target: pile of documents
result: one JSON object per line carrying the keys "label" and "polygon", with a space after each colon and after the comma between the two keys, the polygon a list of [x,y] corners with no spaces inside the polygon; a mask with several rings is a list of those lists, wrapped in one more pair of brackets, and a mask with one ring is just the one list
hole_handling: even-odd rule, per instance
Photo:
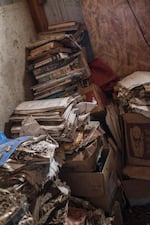
{"label": "pile of documents", "polygon": [[[103,169],[106,159],[110,152],[104,149],[104,131],[101,129],[99,121],[91,121],[90,113],[96,108],[97,102],[93,96],[88,102],[80,93],[82,88],[86,87],[90,75],[90,71],[79,43],[81,31],[78,31],[78,24],[74,23],[67,24],[63,24],[58,27],[49,27],[49,31],[44,34],[39,34],[42,40],[27,48],[27,69],[35,79],[35,84],[31,87],[34,96],[33,100],[23,102],[18,105],[9,119],[11,139],[6,139],[4,143],[0,144],[0,165],[1,169],[0,178],[1,187],[0,192],[0,196],[3,195],[0,201],[3,208],[2,213],[0,211],[0,224],[7,225],[9,222],[18,225],[65,225],[85,224],[94,225],[111,225],[112,218],[106,218],[103,210],[94,208],[89,202],[79,199],[71,197],[72,189],[63,182],[62,175],[65,171],[94,174],[99,172]],[[15,200],[15,192],[17,197]],[[13,208],[12,201],[15,206]],[[66,29],[69,30],[66,34]],[[7,193],[7,198],[4,197]]]}
{"label": "pile of documents", "polygon": [[45,39],[47,40],[40,41],[31,46],[27,50],[27,68],[31,75],[33,75],[36,81],[35,85],[31,87],[35,100],[38,99],[49,98],[62,97],[70,95],[77,92],[84,80],[86,80],[90,75],[90,71],[87,63],[81,49],[80,45],[70,35],[66,35],[63,39],[59,40],[51,40]]}
{"label": "pile of documents", "polygon": [[150,118],[150,98],[149,100],[150,92],[150,72],[142,71],[138,71],[131,74],[119,81],[116,87],[115,88],[118,93],[117,96],[124,112],[134,112],[142,114],[145,116]]}
{"label": "pile of documents", "polygon": [[47,33],[39,34],[42,40],[27,48],[27,69],[35,79],[36,84],[30,88],[33,90],[34,100],[20,103],[15,109],[9,119],[10,125],[11,139],[5,139],[4,143],[0,144],[0,182],[1,186],[0,191],[0,225],[16,224],[17,225],[68,225],[72,224],[107,225],[111,225],[111,218],[106,218],[103,210],[95,208],[85,201],[71,197],[71,192],[70,187],[60,180],[61,176],[61,171],[66,170],[79,172],[90,172],[101,171],[107,158],[103,151],[103,132],[98,121],[91,121],[90,114],[97,105],[94,97],[91,102],[85,101],[84,97],[80,95],[80,88],[85,86],[90,75],[90,71],[78,41],[80,38],[81,31],[78,31],[79,25],[73,22],[53,26],[49,26]]}
{"label": "pile of documents", "polygon": [[98,121],[91,121],[90,116],[91,111],[95,108],[97,104],[95,101],[91,102],[87,102],[83,101],[83,97],[79,95],[75,97],[68,97],[52,99],[48,99],[28,101],[22,103],[17,106],[13,114],[10,118],[11,125],[11,131],[12,137],[16,137],[26,135],[37,136],[46,134],[51,136],[53,140],[58,142],[59,145],[56,151],[57,158],[60,163],[64,163],[68,167],[74,167],[75,170],[82,171],[94,171],[96,168],[97,160],[99,155],[102,151],[103,147],[103,142],[102,142],[104,131],[102,130]]}
{"label": "pile of documents", "polygon": [[[104,148],[104,131],[101,129],[99,121],[91,121],[90,113],[97,105],[96,101],[86,102],[81,95],[77,94],[75,95],[62,98],[35,100],[23,102],[16,107],[12,116],[10,117],[12,137],[16,137],[26,135],[41,137],[45,134],[52,138],[55,148],[55,160],[50,161],[51,168],[48,167],[49,160],[42,159],[42,163],[34,160],[34,164],[30,168],[31,163],[24,166],[23,171],[29,181],[35,186],[34,190],[39,190],[39,186],[44,188],[39,197],[41,203],[43,202],[40,207],[38,203],[38,212],[36,215],[43,213],[43,207],[47,209],[49,213],[45,215],[45,221],[43,224],[49,221],[50,210],[52,206],[50,202],[53,201],[49,193],[50,187],[48,193],[44,187],[45,183],[41,180],[48,178],[55,177],[52,172],[56,175],[60,169],[57,168],[62,167],[58,176],[70,186],[72,195],[75,195],[74,190],[80,189],[80,185],[75,182],[73,186],[65,177],[68,176],[68,171],[71,175],[72,181],[74,183],[72,174],[80,175],[86,178],[85,186],[92,182],[86,174],[90,174],[90,176],[94,177],[94,181],[97,188],[102,187],[102,189],[105,193],[105,185],[103,182],[103,177],[105,170],[105,162],[110,163],[108,159],[112,160],[111,151],[105,146]],[[25,158],[28,159],[34,155],[32,151],[38,151],[38,156],[46,154],[45,149],[47,145],[42,139],[38,144],[30,146],[28,150],[21,147],[16,152],[13,159]],[[110,209],[111,200],[116,188],[116,179],[112,178],[114,181],[113,189],[110,196],[98,194],[98,203],[100,202],[103,204],[96,204],[95,199],[91,200],[94,205],[98,207],[103,207],[105,211]],[[44,199],[49,199],[49,205],[41,200],[41,194]],[[90,201],[87,196],[78,193],[76,196],[83,197]],[[92,190],[91,190],[90,196],[95,196]],[[105,203],[109,197],[108,205]],[[42,171],[40,176],[38,170]],[[115,174],[114,167],[112,173]],[[34,191],[31,196],[35,196]],[[67,196],[64,196],[65,202]],[[26,171],[30,170],[30,174],[31,175]],[[61,217],[65,217],[63,213]],[[36,220],[40,219],[40,215],[37,219]]]}
{"label": "pile of documents", "polygon": [[2,208],[0,214],[0,224],[8,224],[9,221],[14,224],[22,225],[45,224],[62,224],[66,217],[68,206],[68,200],[70,191],[58,178],[58,173],[60,165],[54,160],[55,150],[58,146],[57,142],[53,140],[50,136],[42,135],[37,137],[27,136],[22,137],[15,139],[11,139],[5,143],[0,145],[1,161],[0,160],[1,168],[0,181],[1,185],[0,194],[1,198],[0,202]]}
{"label": "pile of documents", "polygon": [[[40,125],[41,131],[44,130],[54,138],[59,141],[71,142],[76,139],[78,135],[76,131],[83,130],[90,120],[90,113],[92,109],[96,106],[96,101],[90,102],[84,102],[82,97],[78,94],[75,98],[71,96],[62,98],[48,99],[28,101],[22,103],[17,106],[13,114],[10,118],[12,124],[11,131],[13,137],[18,136],[21,131],[22,133],[21,127],[23,127],[21,123],[25,123],[25,119],[27,119],[27,117],[31,117],[37,121]],[[94,129],[93,127],[89,130]],[[88,133],[90,134],[88,129]]]}
{"label": "pile of documents", "polygon": [[[71,224],[88,224],[94,225],[99,224],[111,224],[111,218],[105,218],[103,210],[95,208],[88,203],[80,199],[75,199],[70,196],[70,188],[59,179],[59,172],[61,165],[56,159],[60,156],[55,154],[59,146],[55,140],[48,135],[43,134],[39,136],[23,136],[15,139],[11,139],[0,145],[0,151],[1,157],[0,162],[1,168],[0,181],[1,185],[0,194],[0,201],[1,205],[0,216],[0,224],[7,225],[9,222],[17,225],[43,225],[54,224],[58,225],[62,224],[68,225],[72,222]],[[36,132],[36,128],[33,128],[33,133]],[[27,130],[23,131],[27,133]]]}
{"label": "pile of documents", "polygon": [[81,32],[81,26],[85,26],[85,25],[80,23],[76,21],[66,21],[66,22],[54,24],[48,25],[48,29],[47,31],[38,33],[38,38],[42,40],[45,39],[58,40],[62,39],[66,37],[66,34],[70,34],[75,35],[77,36],[77,32],[78,34],[80,29]]}

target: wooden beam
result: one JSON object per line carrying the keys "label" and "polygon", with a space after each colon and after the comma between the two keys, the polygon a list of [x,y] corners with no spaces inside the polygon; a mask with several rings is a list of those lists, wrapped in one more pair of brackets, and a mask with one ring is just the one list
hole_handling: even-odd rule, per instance
{"label": "wooden beam", "polygon": [[48,22],[43,8],[43,4],[47,1],[43,0],[27,0],[27,2],[28,2],[31,13],[35,27],[37,31],[37,32],[41,32],[49,30],[48,29]]}

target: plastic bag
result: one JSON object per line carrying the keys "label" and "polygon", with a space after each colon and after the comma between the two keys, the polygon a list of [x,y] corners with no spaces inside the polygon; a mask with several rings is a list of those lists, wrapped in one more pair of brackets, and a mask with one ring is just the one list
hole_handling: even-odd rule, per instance
{"label": "plastic bag", "polygon": [[1,130],[0,133],[0,144],[2,144],[8,142],[10,139],[9,140]]}

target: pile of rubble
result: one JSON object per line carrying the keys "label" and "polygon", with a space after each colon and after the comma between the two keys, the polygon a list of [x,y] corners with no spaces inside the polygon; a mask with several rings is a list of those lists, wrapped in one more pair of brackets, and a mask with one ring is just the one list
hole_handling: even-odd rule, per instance
{"label": "pile of rubble", "polygon": [[[0,184],[1,182],[0,197],[1,206],[0,219],[0,224],[16,224],[20,225],[35,224],[39,225],[46,224],[69,224],[72,219],[73,224],[78,221],[82,221],[83,222],[78,224],[85,224],[85,222],[89,220],[89,224],[108,224],[108,217],[106,220],[103,211],[90,206],[82,200],[70,200],[70,188],[60,181],[58,174],[61,164],[55,160],[55,156],[56,148],[58,148],[58,143],[48,135],[42,135],[35,137],[29,136],[25,136],[21,138],[11,139],[0,145],[1,160],[0,161],[1,165]],[[74,206],[70,205],[74,201]],[[9,158],[7,157],[9,152]]]}

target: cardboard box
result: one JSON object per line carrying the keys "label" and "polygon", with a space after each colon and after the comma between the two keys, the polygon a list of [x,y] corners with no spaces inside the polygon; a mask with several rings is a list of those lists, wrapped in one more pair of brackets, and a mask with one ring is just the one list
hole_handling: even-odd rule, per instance
{"label": "cardboard box", "polygon": [[96,170],[96,166],[97,160],[99,154],[102,150],[102,142],[101,138],[98,138],[83,150],[83,151],[87,153],[85,154],[84,159],[82,159],[83,156],[80,157],[80,153],[79,152],[74,154],[74,158],[75,157],[81,158],[80,160],[76,159],[77,160],[73,159],[72,161],[72,157],[68,156],[68,158],[66,155],[66,160],[64,165],[62,166],[64,167],[66,171],[68,169],[69,172],[85,172],[94,171]]}
{"label": "cardboard box", "polygon": [[144,166],[150,166],[150,118],[148,118],[140,114],[134,113],[127,113],[123,115],[124,126],[125,130],[125,139],[126,147],[127,163],[131,165]]}
{"label": "cardboard box", "polygon": [[63,170],[62,171],[60,176],[63,181],[67,181],[65,182],[70,186],[72,195],[84,198],[92,203],[94,206],[102,208],[104,211],[109,212],[111,208],[113,199],[117,186],[117,178],[115,170],[115,165],[116,157],[115,153],[111,150],[110,150],[107,156],[102,172],[71,172]]}

